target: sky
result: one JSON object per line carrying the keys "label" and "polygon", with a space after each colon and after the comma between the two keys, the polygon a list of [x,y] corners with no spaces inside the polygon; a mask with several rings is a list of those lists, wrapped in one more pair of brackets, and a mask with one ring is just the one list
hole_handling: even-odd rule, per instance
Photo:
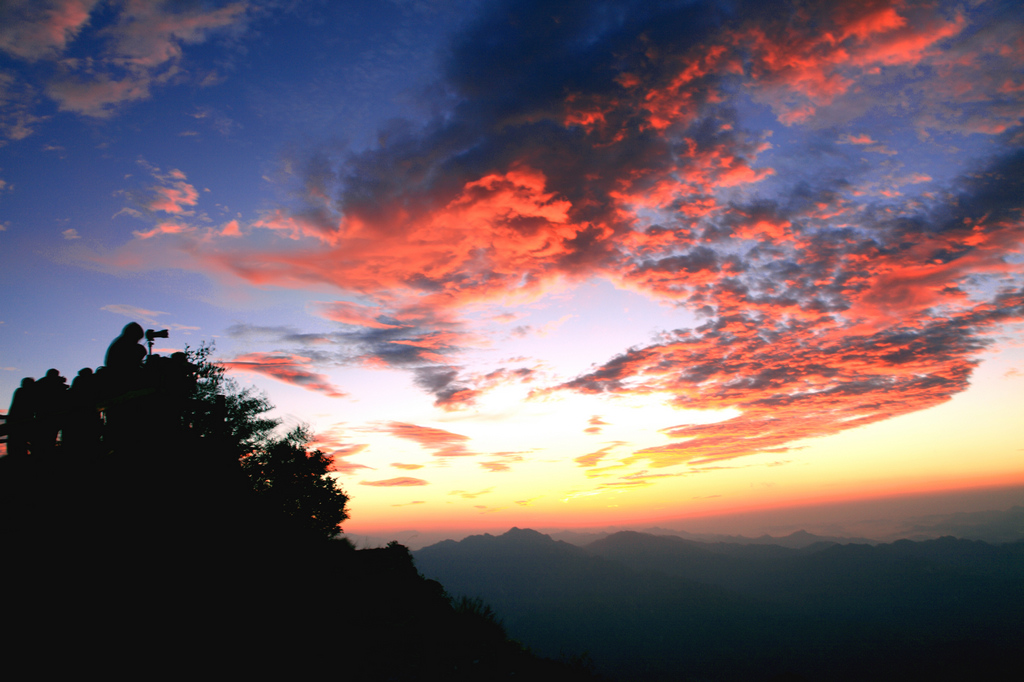
{"label": "sky", "polygon": [[129,321],[170,332],[156,353],[210,344],[239,385],[265,393],[285,428],[308,423],[351,500],[347,533],[627,525],[881,498],[1024,485],[1024,6],[1012,1],[587,2],[9,0],[0,14],[0,397],[54,366],[67,377],[102,363],[106,346]]}

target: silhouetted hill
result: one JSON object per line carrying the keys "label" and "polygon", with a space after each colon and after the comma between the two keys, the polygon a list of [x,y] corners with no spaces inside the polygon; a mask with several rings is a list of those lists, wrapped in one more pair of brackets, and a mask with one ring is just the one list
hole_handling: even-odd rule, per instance
{"label": "silhouetted hill", "polygon": [[459,542],[448,541],[419,550],[414,555],[422,574],[451,584],[453,593],[477,595],[492,605],[512,635],[545,656],[586,655],[593,659],[599,670],[617,679],[690,679],[690,675],[722,666],[750,675],[761,672],[747,665],[746,642],[750,642],[767,614],[753,602],[715,589],[652,572],[639,572],[532,531],[515,529],[501,536],[471,536]]}
{"label": "silhouetted hill", "polygon": [[453,593],[476,595],[493,605],[512,635],[545,655],[589,653],[599,670],[622,680],[720,680],[765,679],[782,674],[797,674],[809,679],[1017,679],[1002,675],[1024,639],[1024,544],[993,545],[950,538],[918,543],[905,541],[879,546],[819,543],[799,549],[762,545],[706,544],[633,532],[616,533],[581,549],[530,531],[515,529],[502,536],[477,536],[424,548],[413,555],[423,574],[442,581]]}
{"label": "silhouetted hill", "polygon": [[795,549],[801,549],[822,543],[831,544],[877,544],[877,540],[871,540],[866,538],[848,537],[822,536],[810,533],[804,530],[799,530],[785,536],[779,537],[764,535],[754,538],[745,538],[741,536],[727,536],[715,538],[717,543],[728,544],[770,545]]}
{"label": "silhouetted hill", "polygon": [[1008,510],[997,510],[974,512],[962,512],[916,519],[906,533],[907,539],[933,538],[937,536],[951,536],[964,539],[979,540],[994,544],[1024,541],[1024,506],[1014,506]]}
{"label": "silhouetted hill", "polygon": [[281,440],[270,435],[278,422],[266,417],[270,404],[223,381],[224,369],[209,362],[210,347],[165,358],[145,354],[142,326],[131,322],[109,348],[103,370],[82,369],[70,390],[55,368],[38,382],[27,378],[12,403],[13,420],[5,420],[8,454],[0,458],[0,611],[7,627],[0,641],[0,657],[9,676],[49,678],[254,677],[261,679],[309,679],[326,675],[354,680],[594,680],[583,666],[541,659],[508,637],[487,606],[476,600],[453,600],[439,583],[419,575],[408,549],[394,541],[384,548],[358,550],[335,534],[346,513],[347,495],[326,478],[326,456],[306,449],[306,431],[297,428]]}
{"label": "silhouetted hill", "polygon": [[609,529],[603,532],[556,531],[550,534],[551,538],[565,541],[582,547],[620,532],[638,532],[648,535],[676,537],[704,544],[735,545],[770,545],[795,549],[801,549],[817,543],[862,544],[878,544],[881,540],[856,537],[822,536],[799,530],[782,537],[766,535],[751,538],[746,536],[705,533],[691,533],[684,531],[654,527],[637,531],[630,529]]}
{"label": "silhouetted hill", "polygon": [[304,679],[327,674],[353,680],[491,679],[594,680],[583,668],[538,658],[510,639],[481,603],[451,600],[441,585],[418,574],[408,549],[396,543],[381,549],[355,550],[348,542],[305,535],[254,497],[236,466],[219,458],[215,443],[154,437],[143,449],[84,455],[65,448],[53,456],[0,457],[0,585],[4,589],[3,616],[9,628],[0,643],[5,669],[13,673],[25,666],[37,677],[87,676],[124,677],[207,674],[231,677],[256,675],[261,679]]}
{"label": "silhouetted hill", "polygon": [[642,532],[654,535],[672,535],[704,543],[731,545],[771,545],[795,549],[802,549],[811,545],[822,543],[857,544],[878,544],[878,540],[859,537],[823,536],[810,533],[805,530],[798,530],[784,536],[773,536],[765,534],[757,537],[748,537],[740,535],[710,534],[694,534],[681,531],[675,531],[659,529],[648,529]]}
{"label": "silhouetted hill", "polygon": [[741,592],[760,594],[766,576],[787,570],[792,560],[808,551],[819,551],[828,545],[813,545],[810,550],[798,550],[772,545],[709,544],[688,540],[673,536],[658,536],[624,530],[584,547],[588,553],[618,562],[635,570],[658,572],[696,582],[724,587]]}

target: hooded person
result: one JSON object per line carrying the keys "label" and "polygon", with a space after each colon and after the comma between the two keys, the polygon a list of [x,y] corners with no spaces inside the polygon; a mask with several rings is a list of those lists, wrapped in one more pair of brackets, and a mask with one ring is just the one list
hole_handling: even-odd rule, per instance
{"label": "hooded person", "polygon": [[130,374],[141,367],[146,355],[146,348],[140,343],[145,335],[143,328],[136,321],[126,325],[119,336],[112,341],[106,353],[105,364],[111,371],[117,374]]}
{"label": "hooded person", "polygon": [[27,377],[22,380],[19,388],[15,390],[12,399],[7,415],[8,438],[7,445],[7,455],[23,456],[30,451],[30,440],[36,416],[35,379],[31,377]]}
{"label": "hooded person", "polygon": [[145,430],[144,419],[146,411],[144,404],[140,404],[138,392],[143,383],[143,362],[148,354],[141,342],[145,335],[143,328],[135,321],[124,327],[120,336],[114,339],[109,346],[105,358],[103,389],[106,421],[106,431],[105,440],[109,440],[111,445],[118,448],[134,443]]}

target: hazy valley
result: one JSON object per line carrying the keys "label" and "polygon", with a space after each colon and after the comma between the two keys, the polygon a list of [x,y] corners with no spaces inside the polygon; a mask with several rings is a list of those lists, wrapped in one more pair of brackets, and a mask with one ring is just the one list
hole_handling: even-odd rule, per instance
{"label": "hazy valley", "polygon": [[[492,606],[510,634],[541,655],[557,657],[590,657],[598,673],[620,680],[704,680],[771,679],[780,675],[798,675],[798,679],[947,679],[960,676],[998,680],[1024,637],[1024,542],[997,544],[951,537],[870,545],[821,541],[806,533],[782,539],[782,544],[696,541],[674,536],[624,531],[578,546],[529,530],[513,529],[500,536],[485,535],[434,544],[413,554],[423,576],[440,581],[450,593],[479,597]],[[1005,515],[1021,515],[1018,507]]]}

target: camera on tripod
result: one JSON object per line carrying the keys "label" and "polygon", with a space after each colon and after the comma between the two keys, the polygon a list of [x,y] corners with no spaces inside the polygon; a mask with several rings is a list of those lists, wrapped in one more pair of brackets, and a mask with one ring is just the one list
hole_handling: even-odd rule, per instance
{"label": "camera on tripod", "polygon": [[148,349],[148,356],[152,356],[152,351],[154,339],[161,338],[169,338],[169,332],[167,329],[159,330],[147,329],[145,332],[145,337],[147,341]]}

